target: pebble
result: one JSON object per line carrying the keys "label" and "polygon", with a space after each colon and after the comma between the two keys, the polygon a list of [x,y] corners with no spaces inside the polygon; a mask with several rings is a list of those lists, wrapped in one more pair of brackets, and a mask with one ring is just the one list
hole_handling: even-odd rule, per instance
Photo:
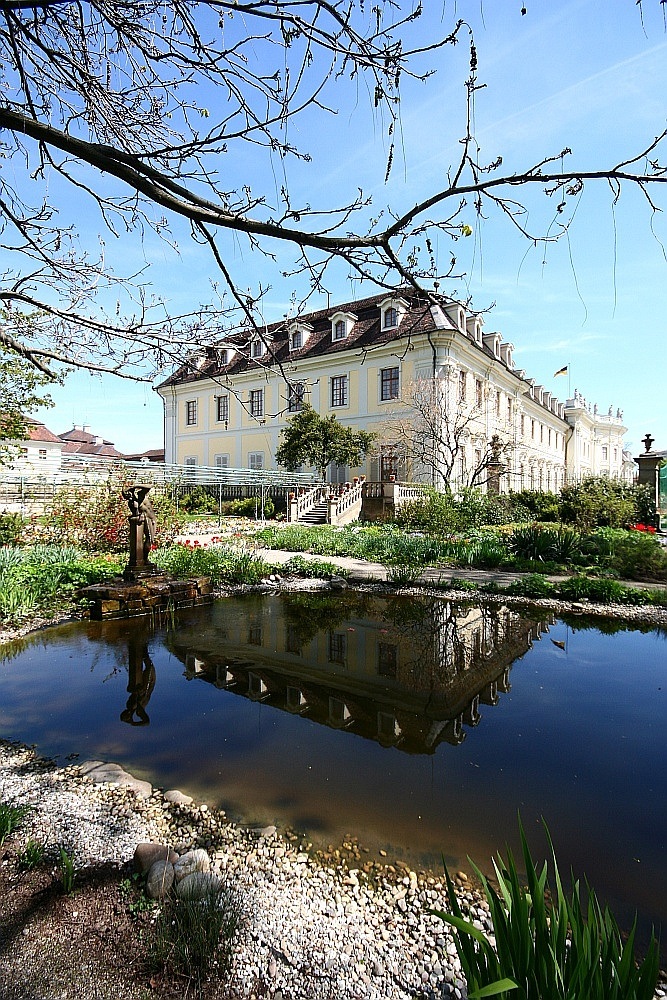
{"label": "pebble", "polygon": [[[75,765],[61,768],[37,758],[31,749],[0,742],[0,801],[30,806],[22,833],[71,850],[79,865],[112,860],[120,865],[133,860],[139,870],[161,875],[170,871],[172,859],[181,892],[194,892],[210,886],[229,885],[242,901],[243,913],[229,989],[240,1000],[256,997],[305,997],[316,1000],[410,1000],[415,996],[442,997],[464,995],[460,966],[449,927],[424,912],[431,906],[447,909],[446,894],[441,882],[430,881],[403,865],[377,867],[381,874],[368,883],[360,868],[347,867],[333,849],[327,861],[305,853],[312,845],[271,826],[257,830],[227,822],[223,812],[195,805],[153,789],[144,799],[131,784],[117,784],[118,768],[108,770],[112,783],[96,783]],[[473,917],[488,925],[488,917],[468,883],[460,903],[467,914],[469,901],[478,906]],[[98,760],[88,771],[99,773],[107,766]],[[356,849],[356,840],[348,836],[347,843]]]}

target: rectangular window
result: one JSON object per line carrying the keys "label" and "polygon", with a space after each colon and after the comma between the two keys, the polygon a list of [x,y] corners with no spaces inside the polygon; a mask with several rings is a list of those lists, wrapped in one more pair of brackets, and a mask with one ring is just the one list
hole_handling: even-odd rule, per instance
{"label": "rectangular window", "polygon": [[513,414],[513,401],[509,396],[507,399],[507,419],[509,423],[511,423]]}
{"label": "rectangular window", "polygon": [[525,415],[521,413],[520,422],[520,430],[521,436],[524,436],[525,432]]}
{"label": "rectangular window", "polygon": [[540,424],[540,442],[543,443],[544,439],[544,425]]}
{"label": "rectangular window", "polygon": [[300,349],[303,345],[303,336],[302,331],[298,330],[292,334],[291,343],[291,349],[296,350]]}
{"label": "rectangular window", "polygon": [[608,447],[606,446],[602,446],[602,457],[603,461],[607,461],[608,457]]}
{"label": "rectangular window", "polygon": [[329,632],[329,662],[343,664],[345,664],[346,656],[347,637],[345,633],[341,632]]}
{"label": "rectangular window", "polygon": [[262,628],[261,624],[253,624],[249,626],[248,633],[248,643],[253,645],[262,646]]}
{"label": "rectangular window", "polygon": [[252,342],[251,351],[251,356],[254,358],[262,357],[264,346],[261,340],[256,339]]}
{"label": "rectangular window", "polygon": [[398,478],[398,455],[392,451],[382,451],[380,458],[380,481],[385,482]]}
{"label": "rectangular window", "polygon": [[229,456],[227,455],[218,454],[214,456],[214,466],[217,468],[229,468]]}
{"label": "rectangular window", "polygon": [[535,440],[535,421],[533,418],[531,421],[531,438]]}
{"label": "rectangular window", "polygon": [[195,467],[198,465],[198,461],[197,457],[188,456],[184,458],[184,463],[186,466]]}
{"label": "rectangular window", "polygon": [[285,647],[285,651],[292,654],[301,656],[302,651],[300,634],[298,628],[293,625],[288,625],[286,630]]}
{"label": "rectangular window", "polygon": [[467,373],[464,371],[460,371],[459,376],[459,400],[463,402],[466,400],[467,380]]}
{"label": "rectangular window", "polygon": [[398,647],[394,644],[383,642],[378,643],[378,674],[383,677],[396,678],[397,674],[398,656]]}
{"label": "rectangular window", "polygon": [[399,395],[399,367],[393,367],[381,370],[381,400],[385,401],[388,400],[397,399]]}
{"label": "rectangular window", "polygon": [[332,337],[334,341],[345,339],[347,335],[347,330],[345,320],[339,319],[335,324],[333,328]]}
{"label": "rectangular window", "polygon": [[188,400],[186,403],[186,426],[192,426],[197,424],[197,400]]}
{"label": "rectangular window", "polygon": [[250,413],[252,417],[262,417],[264,413],[263,397],[264,391],[262,388],[257,390],[251,390],[249,399],[250,407]]}
{"label": "rectangular window", "polygon": [[552,430],[553,429],[549,428],[548,433],[548,443],[550,447],[552,443]]}
{"label": "rectangular window", "polygon": [[217,357],[219,366],[226,366],[228,363],[228,357],[229,357],[227,349],[218,349]]}
{"label": "rectangular window", "polygon": [[302,410],[304,404],[305,390],[305,385],[302,383],[297,383],[289,387],[288,410],[291,413],[298,412]]}
{"label": "rectangular window", "polygon": [[481,379],[476,379],[475,384],[475,391],[476,403],[477,407],[482,407],[483,399],[483,385]]}
{"label": "rectangular window", "polygon": [[216,397],[216,418],[217,422],[221,422],[228,423],[229,417],[229,396],[227,395]]}
{"label": "rectangular window", "polygon": [[257,453],[249,453],[248,460],[249,468],[256,471],[258,470],[262,470],[264,465],[264,455],[262,451]]}
{"label": "rectangular window", "polygon": [[345,375],[331,377],[331,407],[337,407],[346,406],[348,403],[348,397],[347,376]]}
{"label": "rectangular window", "polygon": [[47,458],[47,450],[45,449],[39,449],[38,456],[39,454],[39,460],[46,460]]}
{"label": "rectangular window", "polygon": [[28,448],[26,447],[21,447],[20,450],[20,457],[23,458],[27,458],[28,456]]}
{"label": "rectangular window", "polygon": [[497,418],[501,416],[501,392],[498,390],[496,394],[496,404],[495,409]]}

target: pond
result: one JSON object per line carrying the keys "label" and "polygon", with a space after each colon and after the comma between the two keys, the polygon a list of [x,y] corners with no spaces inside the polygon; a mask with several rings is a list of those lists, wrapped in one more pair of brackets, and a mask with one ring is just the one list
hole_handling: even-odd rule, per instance
{"label": "pond", "polygon": [[385,598],[347,591],[337,595],[309,593],[232,598],[181,614],[176,627],[150,629],[142,620],[66,625],[35,634],[8,647],[0,668],[0,736],[35,744],[42,754],[114,760],[163,787],[178,787],[249,822],[289,824],[321,846],[353,834],[375,857],[380,849],[411,864],[466,866],[466,854],[483,865],[508,842],[516,850],[519,811],[535,854],[545,856],[541,817],[548,822],[563,870],[583,874],[625,921],[638,909],[644,924],[667,918],[667,742],[666,737],[667,645],[663,631],[620,630],[606,635],[582,618],[556,619],[499,605],[455,604],[443,598]]}

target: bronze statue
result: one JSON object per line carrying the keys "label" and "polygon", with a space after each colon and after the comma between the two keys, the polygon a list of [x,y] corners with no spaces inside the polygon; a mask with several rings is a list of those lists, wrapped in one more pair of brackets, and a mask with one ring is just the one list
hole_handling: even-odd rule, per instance
{"label": "bronze statue", "polygon": [[128,487],[122,491],[123,498],[127,501],[130,512],[129,520],[130,526],[130,560],[125,571],[126,576],[134,575],[136,571],[155,572],[156,568],[149,561],[150,550],[155,543],[157,522],[155,510],[148,495],[151,489],[150,485],[140,484]]}

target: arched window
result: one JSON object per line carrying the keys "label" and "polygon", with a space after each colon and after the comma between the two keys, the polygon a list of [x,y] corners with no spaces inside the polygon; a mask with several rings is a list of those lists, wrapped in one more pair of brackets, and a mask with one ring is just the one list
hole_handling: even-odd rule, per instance
{"label": "arched window", "polygon": [[395,328],[398,324],[398,316],[397,309],[391,305],[384,311],[384,328]]}
{"label": "arched window", "polygon": [[345,339],[346,335],[346,325],[344,319],[339,319],[334,326],[333,339],[336,340]]}

